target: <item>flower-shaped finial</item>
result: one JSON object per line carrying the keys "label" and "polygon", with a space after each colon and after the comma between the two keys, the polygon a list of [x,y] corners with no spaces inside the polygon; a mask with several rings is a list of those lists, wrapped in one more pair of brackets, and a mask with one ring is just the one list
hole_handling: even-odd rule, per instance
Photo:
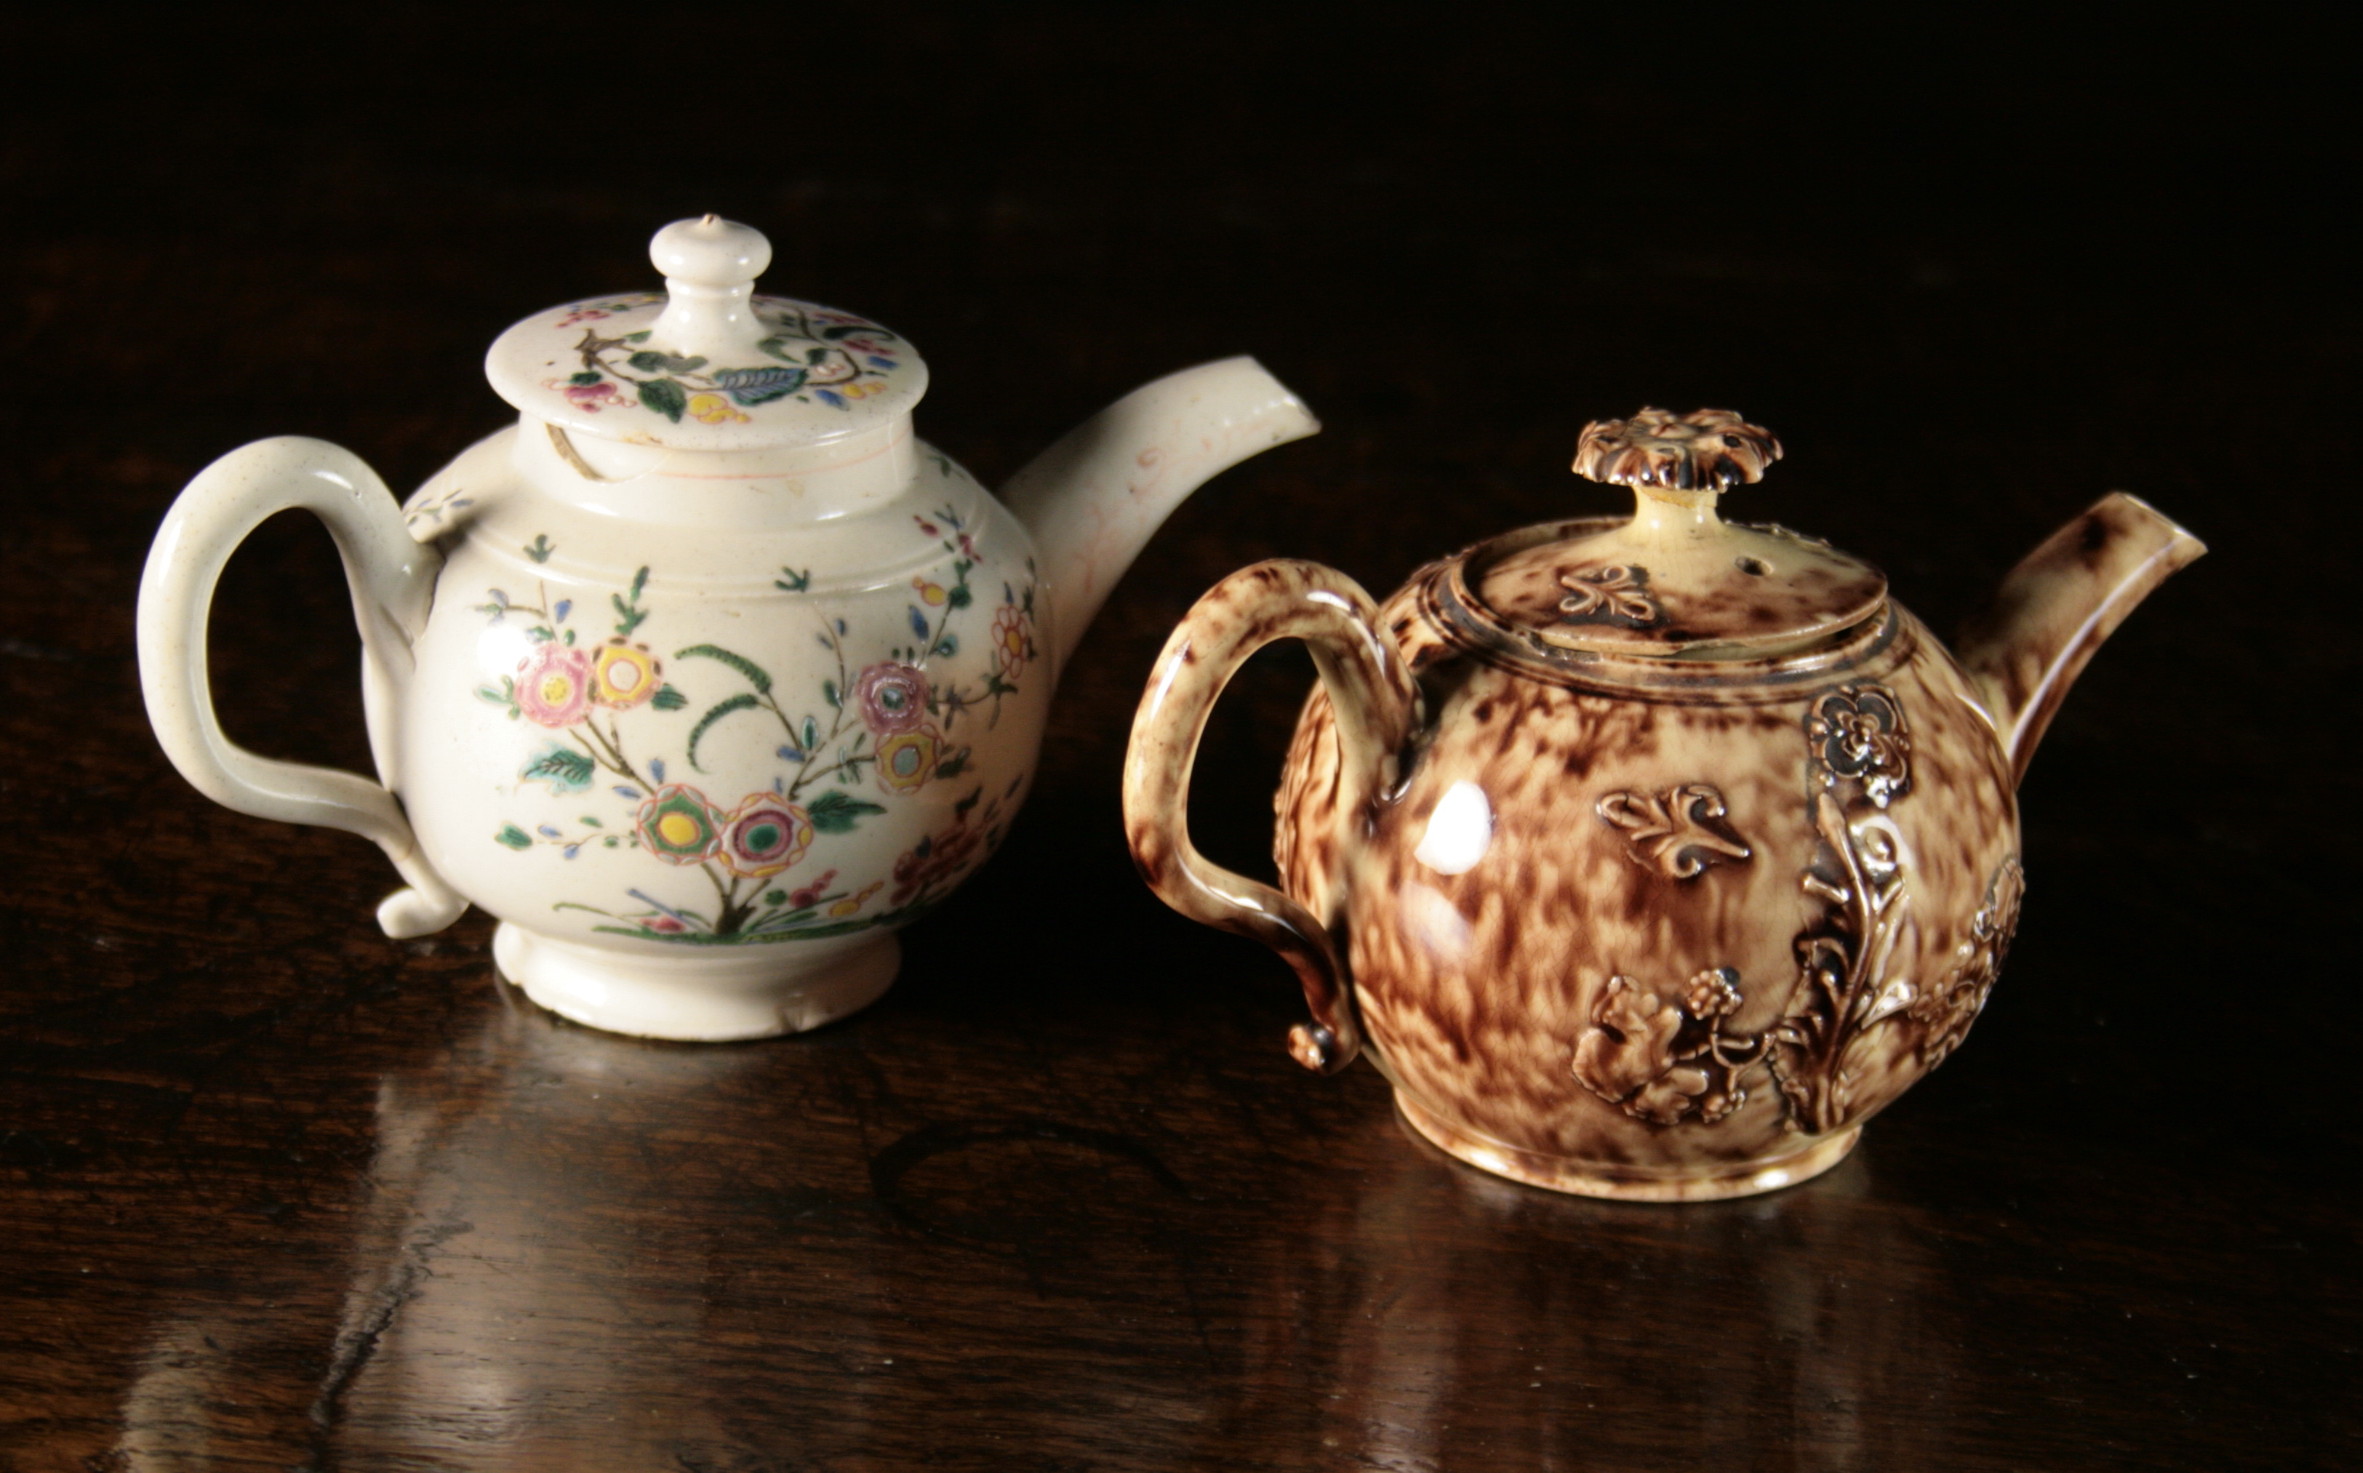
{"label": "flower-shaped finial", "polygon": [[1573,465],[1575,472],[1592,480],[1648,490],[1714,494],[1740,483],[1759,482],[1766,467],[1783,455],[1781,444],[1767,429],[1745,422],[1735,411],[1706,409],[1679,416],[1662,409],[1647,406],[1629,419],[1592,421],[1582,432]]}

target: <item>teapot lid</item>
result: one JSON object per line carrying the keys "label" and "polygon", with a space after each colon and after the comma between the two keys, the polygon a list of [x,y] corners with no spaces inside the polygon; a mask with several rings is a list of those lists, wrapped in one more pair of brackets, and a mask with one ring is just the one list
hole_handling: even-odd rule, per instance
{"label": "teapot lid", "polygon": [[1582,432],[1573,469],[1588,479],[1633,487],[1638,507],[1630,522],[1599,520],[1570,526],[1567,535],[1536,543],[1523,539],[1486,566],[1465,568],[1467,583],[1494,618],[1544,645],[1577,652],[1692,659],[1751,658],[1803,648],[1865,621],[1884,607],[1887,583],[1882,572],[1823,543],[1777,526],[1754,527],[1722,522],[1715,511],[1720,495],[1736,484],[1757,482],[1783,449],[1772,433],[1727,410],[1701,410],[1682,416],[1646,407],[1629,419],[1594,421]]}
{"label": "teapot lid", "polygon": [[926,389],[927,370],[910,343],[869,319],[803,301],[753,294],[754,279],[771,263],[770,243],[752,228],[711,216],[669,224],[652,239],[650,255],[669,290],[589,299],[549,309],[509,327],[487,353],[486,373],[496,392],[522,412],[577,434],[677,449],[723,451],[833,443],[907,415]]}

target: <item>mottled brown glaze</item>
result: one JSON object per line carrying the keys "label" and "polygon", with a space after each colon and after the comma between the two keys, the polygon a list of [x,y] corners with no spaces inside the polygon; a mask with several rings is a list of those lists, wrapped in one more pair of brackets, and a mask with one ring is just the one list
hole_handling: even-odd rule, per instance
{"label": "mottled brown glaze", "polygon": [[2003,580],[1991,605],[1963,632],[1960,657],[1988,704],[2019,777],[2069,688],[2093,654],[2137,604],[2168,577],[2206,553],[2203,542],[2138,498],[2118,491],[2108,495],[2039,545]]}
{"label": "mottled brown glaze", "polygon": [[1291,896],[1212,864],[1191,843],[1187,825],[1188,787],[1197,745],[1216,698],[1252,653],[1279,638],[1302,639],[1311,649],[1325,689],[1341,692],[1345,719],[1332,721],[1330,762],[1317,831],[1335,853],[1337,819],[1367,810],[1396,778],[1397,757],[1418,714],[1418,697],[1391,644],[1377,635],[1371,598],[1352,580],[1316,564],[1278,559],[1236,572],[1203,597],[1170,637],[1136,717],[1123,789],[1130,850],[1145,879],[1167,903],[1194,919],[1257,939],[1283,956],[1298,974],[1313,1020],[1291,1031],[1290,1052],[1308,1067],[1331,1073],[1351,1062],[1361,1046],[1348,978],[1328,926]]}
{"label": "mottled brown glaze", "polygon": [[[1541,1186],[1669,1201],[1767,1190],[1836,1163],[1853,1131],[1957,1045],[1990,983],[2016,909],[2017,816],[2010,768],[1964,674],[1907,613],[1854,663],[1798,672],[1777,661],[1713,693],[1581,683],[1447,632],[1443,569],[1396,594],[1379,613],[1431,701],[1424,748],[1396,798],[1372,809],[1366,839],[1348,852],[1312,836],[1337,833],[1338,745],[1329,695],[1316,689],[1301,719],[1278,801],[1282,884],[1341,932],[1366,1038],[1402,1097],[1406,1118],[1453,1154]],[[1492,831],[1479,860],[1446,874],[1420,857],[1440,805],[1462,784],[1482,795]],[[1997,887],[2012,901],[1997,921]]]}
{"label": "mottled brown glaze", "polygon": [[1664,655],[1806,642],[1846,628],[1876,614],[1887,596],[1887,579],[1879,570],[1784,528],[1716,524],[1717,542],[1746,540],[1717,557],[1700,558],[1681,548],[1653,550],[1634,545],[1624,518],[1596,518],[1561,524],[1540,541],[1504,549],[1470,574],[1484,608],[1505,624],[1529,631],[1546,643],[1568,648]]}
{"label": "mottled brown glaze", "polygon": [[1572,469],[1588,479],[1613,484],[1660,487],[1683,491],[1761,481],[1765,468],[1783,454],[1780,442],[1767,429],[1748,423],[1734,410],[1704,409],[1678,416],[1661,408],[1645,407],[1630,418],[1589,422],[1580,437]]}
{"label": "mottled brown glaze", "polygon": [[[1882,575],[1813,538],[1719,522],[1716,489],[1779,453],[1768,436],[1716,410],[1700,414],[1733,430],[1730,476],[1692,468],[1678,504],[1648,483],[1632,522],[1590,519],[1527,527],[1425,567],[1380,608],[1345,576],[1307,563],[1260,563],[1217,586],[1176,631],[1141,706],[1125,780],[1133,854],[1158,894],[1188,915],[1265,940],[1297,967],[1316,1023],[1291,1041],[1300,1061],[1334,1070],[1365,1042],[1413,1127],[1455,1157],[1557,1190],[1657,1201],[1745,1195],[1801,1181],[1843,1159],[1865,1122],[1960,1046],[2000,974],[2024,896],[2015,792],[2027,749],[2061,691],[2134,600],[2198,552],[2196,541],[2130,498],[2110,498],[2035,553],[2004,586],[2000,614],[1968,669],[1885,595]],[[1304,706],[1275,805],[1280,892],[1207,865],[1189,845],[1184,820],[1189,764],[1208,710],[1238,662],[1273,638],[1310,642],[1324,677]],[[1593,426],[1584,454],[1633,479],[1645,471],[1615,460],[1665,449]],[[1670,570],[1678,601],[1635,552]]]}

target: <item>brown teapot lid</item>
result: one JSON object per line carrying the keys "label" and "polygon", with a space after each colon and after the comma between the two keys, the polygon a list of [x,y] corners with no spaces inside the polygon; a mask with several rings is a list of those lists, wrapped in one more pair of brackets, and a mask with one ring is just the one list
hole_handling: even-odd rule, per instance
{"label": "brown teapot lid", "polygon": [[1573,468],[1588,479],[1633,487],[1638,498],[1631,521],[1579,524],[1565,537],[1519,548],[1467,573],[1478,600],[1499,620],[1555,647],[1604,653],[1692,659],[1747,658],[1808,647],[1873,616],[1884,607],[1887,584],[1882,572],[1819,541],[1777,526],[1753,527],[1720,521],[1716,502],[1731,486],[1757,482],[1783,449],[1771,433],[1724,409],[1679,415],[1646,407],[1630,419],[1594,421],[1583,430]]}

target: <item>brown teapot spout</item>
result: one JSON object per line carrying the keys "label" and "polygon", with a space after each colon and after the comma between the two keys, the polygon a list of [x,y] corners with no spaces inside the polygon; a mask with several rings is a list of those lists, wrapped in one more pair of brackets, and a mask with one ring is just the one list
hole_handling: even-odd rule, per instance
{"label": "brown teapot spout", "polygon": [[1965,630],[1958,653],[1984,701],[2018,780],[2022,780],[2031,755],[2066,693],[2094,652],[2147,594],[2208,550],[2200,540],[2138,498],[2115,491],[2038,545],[2004,580],[1989,607]]}

